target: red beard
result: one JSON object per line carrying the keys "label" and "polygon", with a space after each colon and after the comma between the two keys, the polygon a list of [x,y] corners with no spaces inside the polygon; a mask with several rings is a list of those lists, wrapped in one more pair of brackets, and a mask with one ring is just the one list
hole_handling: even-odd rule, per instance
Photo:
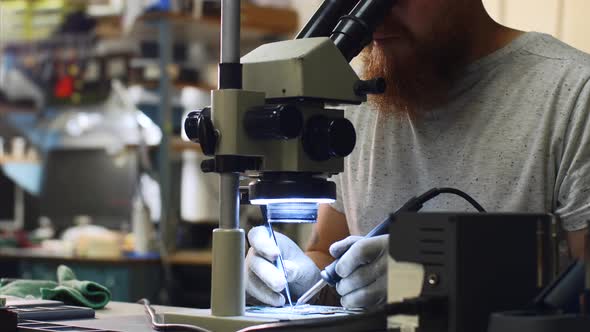
{"label": "red beard", "polygon": [[[369,95],[369,103],[383,114],[408,115],[413,118],[417,118],[423,113],[445,104],[448,100],[449,91],[459,71],[464,65],[469,46],[466,38],[449,32],[458,30],[448,28],[444,34],[447,38],[440,38],[441,33],[432,33],[430,40],[419,42],[412,38],[408,32],[403,33],[403,40],[385,40],[377,44],[370,44],[361,55],[365,65],[363,79],[370,79],[381,77],[385,79],[387,84],[386,92],[379,95]],[[408,48],[412,50],[402,55],[393,43],[409,43]]]}

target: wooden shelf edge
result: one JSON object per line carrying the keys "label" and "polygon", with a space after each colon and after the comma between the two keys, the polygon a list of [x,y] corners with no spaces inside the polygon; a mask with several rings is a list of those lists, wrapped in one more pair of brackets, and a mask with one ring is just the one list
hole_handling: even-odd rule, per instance
{"label": "wooden shelf edge", "polygon": [[[187,87],[192,87],[200,90],[207,91],[215,90],[217,87],[204,83],[182,82],[173,82],[172,84],[175,88],[180,89]],[[142,86],[149,89],[157,89],[159,85],[159,82],[153,81],[133,81],[128,85],[137,85]]]}
{"label": "wooden shelf edge", "polygon": [[212,262],[212,254],[210,250],[180,250],[168,256],[168,263],[175,265],[210,265]]}
{"label": "wooden shelf edge", "polygon": [[200,145],[197,143],[190,142],[184,141],[181,137],[177,136],[175,136],[170,138],[170,147],[175,151],[179,152],[186,150],[190,150],[198,152],[202,152]]}
{"label": "wooden shelf edge", "polygon": [[41,161],[37,159],[18,159],[12,158],[5,156],[0,156],[0,165],[5,164],[22,164],[37,165],[41,164]]}
{"label": "wooden shelf edge", "polygon": [[[298,17],[295,10],[251,5],[242,5],[241,21],[242,28],[272,34],[292,34],[296,32],[298,25]],[[187,14],[164,12],[150,12],[142,15],[138,21],[153,21],[162,19],[166,19],[179,24],[196,24],[201,23],[214,26],[220,26],[220,16],[205,16],[197,18]]]}

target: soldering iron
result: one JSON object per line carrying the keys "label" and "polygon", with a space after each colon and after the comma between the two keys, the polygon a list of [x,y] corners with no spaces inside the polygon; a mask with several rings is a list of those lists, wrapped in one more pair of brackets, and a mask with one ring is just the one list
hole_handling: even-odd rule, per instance
{"label": "soldering iron", "polygon": [[[457,195],[465,199],[471,204],[480,212],[485,212],[484,208],[471,197],[467,194],[457,189],[451,188],[434,188],[421,195],[411,199],[395,212],[389,216],[369,232],[365,237],[368,238],[388,234],[390,225],[395,216],[403,212],[417,212],[422,208],[424,203],[443,193],[449,193]],[[320,273],[322,278],[298,299],[296,305],[300,305],[306,303],[323,289],[327,285],[334,287],[342,278],[337,274],[336,269],[339,259],[337,259],[329,265]]]}

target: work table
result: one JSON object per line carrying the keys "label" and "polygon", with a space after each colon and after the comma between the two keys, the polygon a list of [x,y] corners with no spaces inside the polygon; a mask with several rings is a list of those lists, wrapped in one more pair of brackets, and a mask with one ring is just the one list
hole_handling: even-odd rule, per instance
{"label": "work table", "polygon": [[[196,323],[203,327],[213,329],[213,331],[235,331],[257,322],[256,324],[263,324],[269,322],[274,322],[290,320],[337,317],[323,314],[296,317],[292,315],[287,316],[283,315],[276,316],[271,316],[260,314],[246,313],[247,318],[243,317],[226,317],[223,322],[216,318],[211,317],[210,309],[196,309],[177,307],[154,305],[157,314],[164,314],[166,323],[182,323],[192,325],[195,316],[200,317],[202,323]],[[96,329],[101,329],[100,332],[134,332],[155,331],[152,327],[148,316],[144,310],[144,306],[140,304],[117,302],[111,302],[105,309],[96,311],[96,319],[81,320],[77,321],[54,322],[52,323],[78,327]],[[399,325],[395,324],[389,326],[388,331],[393,332],[400,332]],[[333,328],[338,331],[343,326],[334,326]],[[244,318],[251,322],[245,324]],[[182,317],[183,316],[192,316],[192,318]],[[356,323],[357,328],[360,326]],[[335,314],[339,316],[343,314]]]}

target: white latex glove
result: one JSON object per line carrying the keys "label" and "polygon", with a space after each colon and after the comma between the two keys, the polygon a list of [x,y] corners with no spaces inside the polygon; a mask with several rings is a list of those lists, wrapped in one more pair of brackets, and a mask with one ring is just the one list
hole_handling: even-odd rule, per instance
{"label": "white latex glove", "polygon": [[341,306],[348,308],[365,308],[376,305],[385,303],[387,294],[387,263],[389,235],[383,235],[369,238],[357,236],[350,236],[345,239],[331,245],[329,249],[332,256],[340,259],[335,268],[336,273],[343,278],[337,283],[336,288],[337,292],[341,295]]}
{"label": "white latex glove", "polygon": [[320,271],[312,260],[288,237],[278,232],[274,233],[279,245],[287,275],[287,281],[284,275],[274,264],[279,255],[279,249],[265,227],[259,226],[252,229],[248,234],[248,239],[251,246],[246,257],[246,291],[248,295],[263,303],[274,306],[283,306],[287,302],[282,293],[288,281],[293,302],[320,279]]}

